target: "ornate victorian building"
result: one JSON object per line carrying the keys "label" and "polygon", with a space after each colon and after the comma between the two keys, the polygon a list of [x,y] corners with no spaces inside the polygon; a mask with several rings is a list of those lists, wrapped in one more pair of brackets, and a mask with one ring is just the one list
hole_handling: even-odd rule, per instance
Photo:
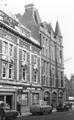
{"label": "ornate victorian building", "polygon": [[21,24],[11,12],[10,9],[8,12],[7,6],[0,6],[0,100],[2,100],[6,102],[10,105],[12,109],[16,109],[16,102],[17,100],[21,102],[22,106],[22,112],[27,111],[29,111],[30,107],[30,104],[36,99],[42,99],[41,96],[41,88],[42,90],[41,83],[41,52],[40,41],[36,41],[31,35],[31,31]]}
{"label": "ornate victorian building", "polygon": [[63,103],[64,95],[64,71],[63,54],[63,46],[62,42],[63,38],[61,34],[61,33],[58,21],[56,23],[55,32],[53,29],[51,25],[52,24],[48,24],[45,22],[42,23],[42,22],[39,15],[38,11],[33,4],[29,4],[25,6],[25,11],[23,15],[21,16],[20,20],[21,24],[22,24],[28,28],[28,30],[29,28],[32,34],[32,37],[39,41],[40,41],[42,49],[41,50],[41,77],[42,93],[42,98],[47,101],[48,101],[49,104],[53,103],[54,108],[59,101],[60,99]]}
{"label": "ornate victorian building", "polygon": [[41,22],[40,29],[40,36],[42,49],[41,56],[41,70],[42,68],[41,77],[42,75],[41,80],[42,85],[41,83],[43,90],[43,99],[49,103],[50,104],[52,103],[54,107],[56,106],[60,99],[62,103],[64,99],[64,79],[63,75],[64,77],[64,72],[63,57],[63,53],[62,38],[59,25],[58,22],[56,23],[55,32],[54,31],[51,25],[52,24],[46,24],[48,23],[44,22],[42,24]]}
{"label": "ornate victorian building", "polygon": [[33,4],[30,4],[25,6],[25,11],[23,15],[21,17],[19,21],[18,20],[7,7],[8,6],[0,6],[0,100],[2,100],[6,102],[10,105],[12,109],[16,109],[16,102],[17,100],[21,102],[22,106],[22,112],[30,110],[30,106],[33,101],[42,99],[48,102],[48,104],[54,103],[53,104],[54,108],[60,99],[63,103],[64,95],[64,71],[63,56],[63,52],[62,37],[58,21],[56,24],[55,31],[53,29],[51,25],[41,21],[39,14],[37,10]]}

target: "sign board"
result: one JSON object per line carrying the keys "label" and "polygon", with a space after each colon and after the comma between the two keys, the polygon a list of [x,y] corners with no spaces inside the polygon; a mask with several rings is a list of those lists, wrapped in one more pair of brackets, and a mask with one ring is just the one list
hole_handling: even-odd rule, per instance
{"label": "sign board", "polygon": [[68,97],[68,100],[74,100],[74,97]]}

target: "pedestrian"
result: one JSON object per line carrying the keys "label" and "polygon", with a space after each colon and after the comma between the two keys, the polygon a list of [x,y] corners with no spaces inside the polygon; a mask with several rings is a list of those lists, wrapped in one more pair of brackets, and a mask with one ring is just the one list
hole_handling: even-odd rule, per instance
{"label": "pedestrian", "polygon": [[20,115],[21,115],[21,105],[17,100],[17,110]]}
{"label": "pedestrian", "polygon": [[2,103],[0,106],[0,112],[1,120],[3,120],[5,116],[4,108],[4,104]]}

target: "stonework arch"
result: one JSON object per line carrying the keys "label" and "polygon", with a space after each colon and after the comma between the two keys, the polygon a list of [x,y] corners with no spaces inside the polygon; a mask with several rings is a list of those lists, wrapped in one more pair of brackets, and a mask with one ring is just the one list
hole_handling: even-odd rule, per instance
{"label": "stonework arch", "polygon": [[56,93],[57,95],[57,91],[55,90],[53,90],[52,93]]}
{"label": "stonework arch", "polygon": [[47,92],[50,94],[51,92],[47,89],[43,91],[43,95],[46,91]]}
{"label": "stonework arch", "polygon": [[49,105],[50,103],[50,99],[51,95],[50,97],[51,92],[48,90],[44,90],[43,95],[43,99],[45,102],[46,100]]}
{"label": "stonework arch", "polygon": [[64,92],[60,91],[58,93],[58,104],[59,102],[63,103],[63,93]]}
{"label": "stonework arch", "polygon": [[51,103],[54,109],[57,105],[57,95],[58,95],[56,90],[53,90],[51,96]]}

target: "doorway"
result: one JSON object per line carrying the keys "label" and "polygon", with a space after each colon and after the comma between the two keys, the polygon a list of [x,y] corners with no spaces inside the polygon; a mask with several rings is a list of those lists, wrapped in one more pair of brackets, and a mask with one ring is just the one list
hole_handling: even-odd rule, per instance
{"label": "doorway", "polygon": [[6,95],[6,103],[8,103],[9,104],[11,109],[12,109],[12,95]]}
{"label": "doorway", "polygon": [[4,101],[4,95],[0,95],[0,101]]}

